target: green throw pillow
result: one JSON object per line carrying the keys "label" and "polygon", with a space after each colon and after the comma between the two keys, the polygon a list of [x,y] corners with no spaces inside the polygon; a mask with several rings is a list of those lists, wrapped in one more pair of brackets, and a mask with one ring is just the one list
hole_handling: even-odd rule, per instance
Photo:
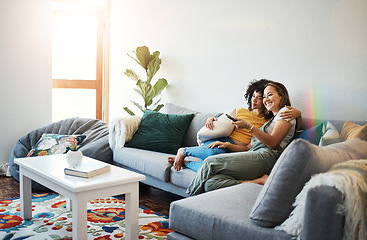
{"label": "green throw pillow", "polygon": [[300,138],[308,141],[312,143],[312,144],[319,145],[320,140],[322,136],[323,123],[321,123],[311,128],[305,130],[301,132],[297,132],[294,137],[294,139]]}
{"label": "green throw pillow", "polygon": [[132,147],[142,149],[149,150],[166,153],[175,154],[180,147],[182,143],[187,129],[190,123],[194,116],[194,114],[175,115],[173,114],[165,114],[149,110],[145,110],[144,114],[142,118],[138,129],[130,141],[125,144],[126,147]]}

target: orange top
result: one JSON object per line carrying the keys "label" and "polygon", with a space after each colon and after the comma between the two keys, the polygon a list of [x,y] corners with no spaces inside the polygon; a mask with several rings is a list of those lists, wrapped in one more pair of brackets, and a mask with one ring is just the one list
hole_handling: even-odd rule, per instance
{"label": "orange top", "polygon": [[[255,126],[255,127],[260,128],[263,124],[267,122],[264,117],[264,116],[261,112],[261,114],[254,113],[247,109],[241,108],[240,109],[236,109],[236,118],[240,118],[245,119]],[[250,144],[253,135],[246,129],[242,129],[234,128],[233,132],[231,133],[229,137],[236,140],[240,141],[246,144]]]}

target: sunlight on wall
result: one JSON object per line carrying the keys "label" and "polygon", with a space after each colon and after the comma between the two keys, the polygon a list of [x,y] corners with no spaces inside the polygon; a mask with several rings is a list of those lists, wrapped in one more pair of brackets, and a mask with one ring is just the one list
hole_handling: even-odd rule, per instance
{"label": "sunlight on wall", "polygon": [[251,79],[267,78],[282,82],[292,95],[292,105],[298,108],[306,118],[343,120],[347,118],[351,120],[361,120],[366,118],[365,103],[367,87],[366,74],[366,47],[367,29],[364,25],[367,21],[367,0],[316,1],[318,0],[298,1],[291,4],[287,0],[270,1],[231,0],[231,4],[217,0],[208,5],[205,1],[133,0],[111,0],[110,106],[110,120],[122,114],[122,106],[130,104],[129,100],[134,97],[130,81],[124,78],[123,70],[130,67],[131,63],[126,54],[142,44],[162,52],[162,67],[159,73],[168,80],[169,85],[162,98],[165,103],[170,102],[200,111],[225,111],[233,107],[244,106],[243,93]]}
{"label": "sunlight on wall", "polygon": [[324,85],[322,88],[323,83],[318,83],[320,84],[309,84],[306,88],[305,93],[306,91],[305,98],[305,109],[303,113],[303,117],[304,115],[307,119],[307,122],[305,122],[305,126],[314,126],[315,124],[315,119],[327,119],[330,117],[332,109],[329,105],[327,97],[324,97],[331,93],[327,91],[325,91],[326,87]]}

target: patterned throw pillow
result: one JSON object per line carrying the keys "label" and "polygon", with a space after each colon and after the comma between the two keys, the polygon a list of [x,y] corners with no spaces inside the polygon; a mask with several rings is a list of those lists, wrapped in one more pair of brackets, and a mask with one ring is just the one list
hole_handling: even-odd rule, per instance
{"label": "patterned throw pillow", "polygon": [[34,145],[26,157],[41,156],[58,154],[62,154],[67,152],[72,143],[76,143],[79,146],[86,137],[85,135],[63,135],[57,134],[43,133],[39,141]]}

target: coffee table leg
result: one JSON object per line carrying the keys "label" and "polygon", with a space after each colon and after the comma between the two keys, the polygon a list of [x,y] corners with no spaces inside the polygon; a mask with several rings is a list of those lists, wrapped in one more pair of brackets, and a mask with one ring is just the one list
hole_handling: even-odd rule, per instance
{"label": "coffee table leg", "polygon": [[23,175],[22,171],[22,167],[20,170],[20,195],[21,213],[21,217],[25,220],[27,220],[32,218],[32,198],[31,179]]}
{"label": "coffee table leg", "polygon": [[125,219],[125,229],[126,239],[134,240],[138,239],[139,231],[139,186],[137,182],[130,193],[125,193],[125,210],[126,214]]}
{"label": "coffee table leg", "polygon": [[82,240],[87,239],[87,202],[88,201],[83,198],[79,199],[79,197],[77,200],[73,200],[71,201],[72,205],[72,226],[73,230],[72,231],[72,235],[73,239]]}
{"label": "coffee table leg", "polygon": [[72,202],[70,198],[66,198],[66,209],[71,210],[72,210]]}

